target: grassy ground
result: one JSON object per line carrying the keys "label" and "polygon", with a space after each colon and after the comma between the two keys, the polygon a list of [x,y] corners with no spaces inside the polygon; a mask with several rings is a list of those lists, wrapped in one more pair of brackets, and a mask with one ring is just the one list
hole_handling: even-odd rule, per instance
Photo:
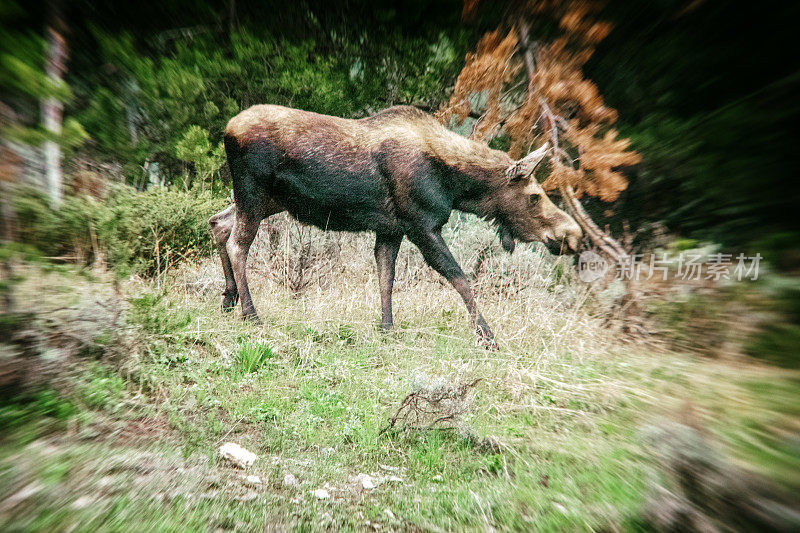
{"label": "grassy ground", "polygon": [[[106,273],[37,272],[19,288],[24,303],[55,319],[89,309],[123,309],[118,324],[94,330],[97,343],[110,348],[100,361],[74,360],[54,393],[43,393],[32,403],[2,407],[7,428],[0,449],[0,529],[11,531],[137,531],[318,529],[611,531],[638,529],[638,516],[660,474],[650,451],[649,428],[674,420],[702,426],[735,462],[796,488],[796,449],[786,447],[786,435],[797,435],[797,375],[739,359],[708,359],[620,342],[619,336],[587,311],[595,297],[569,278],[561,264],[527,249],[510,258],[474,255],[491,237],[456,223],[448,236],[467,271],[473,271],[481,305],[502,346],[496,353],[477,348],[464,310],[454,291],[421,265],[416,251],[403,245],[395,299],[395,332],[378,332],[379,303],[369,238],[309,235],[291,224],[264,231],[253,256],[252,291],[264,325],[254,326],[218,311],[222,275],[215,259],[169,272],[153,281],[125,280],[116,296]],[[434,385],[477,380],[469,413],[452,428],[382,431],[407,393]],[[245,473],[222,460],[216,450],[227,441],[240,444],[260,457]],[[484,436],[499,444],[499,451],[475,445]],[[369,474],[377,486],[365,490],[358,475]],[[325,489],[329,497],[319,499],[316,489]]]}

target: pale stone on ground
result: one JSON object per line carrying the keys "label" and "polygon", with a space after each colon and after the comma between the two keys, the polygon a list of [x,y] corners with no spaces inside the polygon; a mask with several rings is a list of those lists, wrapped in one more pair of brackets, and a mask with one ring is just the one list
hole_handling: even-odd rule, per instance
{"label": "pale stone on ground", "polygon": [[257,458],[257,455],[249,451],[234,443],[229,442],[222,445],[219,450],[222,457],[240,468],[246,468],[252,465]]}
{"label": "pale stone on ground", "polygon": [[323,489],[317,489],[312,492],[312,494],[318,499],[328,499],[330,498],[330,494],[327,490]]}

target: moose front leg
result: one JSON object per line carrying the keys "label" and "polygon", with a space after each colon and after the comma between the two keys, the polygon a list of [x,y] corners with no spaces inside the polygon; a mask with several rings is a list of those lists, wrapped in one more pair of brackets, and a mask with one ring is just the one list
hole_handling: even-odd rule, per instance
{"label": "moose front leg", "polygon": [[251,245],[257,233],[262,216],[245,212],[237,207],[234,224],[231,235],[227,243],[227,251],[231,264],[241,304],[243,317],[258,323],[259,319],[249,291],[246,273],[247,259]]}
{"label": "moose front leg", "polygon": [[377,234],[374,252],[377,266],[380,289],[382,315],[381,320],[381,326],[384,331],[390,330],[393,326],[392,305],[392,292],[395,273],[395,267],[397,255],[402,241],[402,236],[385,235]]}
{"label": "moose front leg", "polygon": [[467,279],[442,237],[440,231],[429,231],[408,237],[418,247],[427,263],[449,281],[462,298],[467,308],[480,339],[489,348],[494,349],[499,348],[492,332],[484,318],[478,310],[474,295]]}

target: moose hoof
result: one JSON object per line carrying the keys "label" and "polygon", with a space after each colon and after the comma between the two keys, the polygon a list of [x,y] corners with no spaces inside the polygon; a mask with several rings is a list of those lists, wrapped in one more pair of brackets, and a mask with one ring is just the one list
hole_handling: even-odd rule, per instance
{"label": "moose hoof", "polygon": [[480,345],[482,345],[486,350],[496,351],[500,349],[499,345],[490,329],[478,328],[477,332]]}
{"label": "moose hoof", "polygon": [[248,311],[243,314],[243,319],[244,321],[254,325],[261,325],[262,323],[256,312],[254,311]]}
{"label": "moose hoof", "polygon": [[223,294],[223,298],[221,307],[223,312],[228,312],[232,311],[238,301],[238,294],[232,294],[227,292]]}
{"label": "moose hoof", "polygon": [[495,338],[490,339],[482,338],[481,340],[481,344],[486,350],[493,351],[499,351],[500,347]]}

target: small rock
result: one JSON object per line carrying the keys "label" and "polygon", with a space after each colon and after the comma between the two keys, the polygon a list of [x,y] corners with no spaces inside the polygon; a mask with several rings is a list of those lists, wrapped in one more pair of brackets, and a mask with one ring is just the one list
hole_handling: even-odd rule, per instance
{"label": "small rock", "polygon": [[330,498],[330,493],[325,489],[317,489],[312,492],[312,493],[314,497],[321,500]]}
{"label": "small rock", "polygon": [[284,487],[292,487],[297,485],[297,480],[295,476],[290,473],[285,475],[283,479],[283,483],[282,483]]}
{"label": "small rock", "polygon": [[384,511],[384,514],[391,520],[396,520],[396,518],[392,511],[388,508],[387,507]]}
{"label": "small rock", "polygon": [[400,469],[397,467],[381,464],[379,463],[378,465],[381,469],[392,472],[396,472]]}
{"label": "small rock", "polygon": [[85,508],[89,506],[94,500],[94,498],[90,496],[81,496],[70,505],[70,508],[74,510],[80,510]]}
{"label": "small rock", "polygon": [[360,473],[355,480],[357,484],[361,489],[366,490],[371,490],[375,488],[376,484],[374,478],[368,474]]}
{"label": "small rock", "polygon": [[392,475],[387,478],[387,480],[390,482],[402,482],[404,481],[403,478],[402,478],[398,476]]}
{"label": "small rock", "polygon": [[438,474],[432,477],[433,482],[434,481],[439,482],[443,481],[443,477],[440,475]]}
{"label": "small rock", "polygon": [[219,450],[222,457],[240,468],[246,468],[252,465],[258,457],[257,455],[249,451],[234,443],[229,442],[222,445]]}
{"label": "small rock", "polygon": [[557,502],[553,502],[553,506],[559,511],[564,514],[569,514],[569,512],[567,508],[563,505]]}
{"label": "small rock", "polygon": [[249,475],[245,477],[245,483],[249,485],[258,485],[262,483],[260,476],[254,475]]}

